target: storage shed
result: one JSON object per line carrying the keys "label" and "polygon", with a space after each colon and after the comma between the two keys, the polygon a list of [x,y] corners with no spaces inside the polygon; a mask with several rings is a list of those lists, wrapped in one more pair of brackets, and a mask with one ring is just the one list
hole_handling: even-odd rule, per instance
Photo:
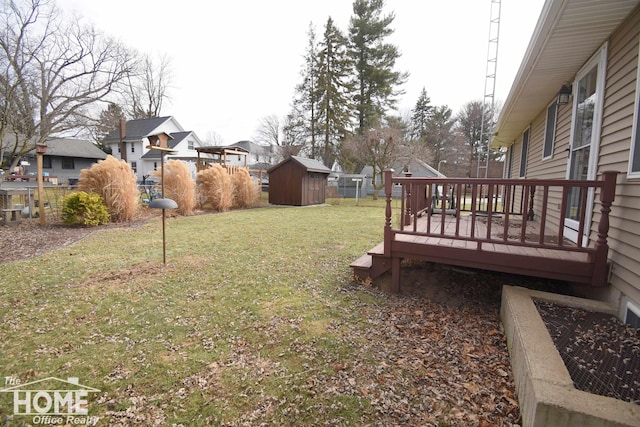
{"label": "storage shed", "polygon": [[303,206],[317,204],[321,204],[325,202],[328,176],[332,171],[316,160],[294,156],[291,156],[268,170],[269,180],[269,203],[283,205]]}

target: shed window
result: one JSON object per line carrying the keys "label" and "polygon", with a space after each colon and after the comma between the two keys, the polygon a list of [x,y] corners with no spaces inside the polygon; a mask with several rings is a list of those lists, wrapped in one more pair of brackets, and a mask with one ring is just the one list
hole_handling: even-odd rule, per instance
{"label": "shed window", "polygon": [[75,169],[74,163],[74,159],[73,158],[63,157],[61,159],[61,168],[64,169]]}
{"label": "shed window", "polygon": [[556,127],[557,107],[557,103],[555,100],[547,109],[546,121],[545,130],[545,136],[543,154],[543,159],[547,159],[552,157],[553,153],[554,144]]}
{"label": "shed window", "polygon": [[520,162],[520,166],[519,177],[524,178],[526,175],[527,157],[529,141],[529,135],[530,129],[528,129],[523,133],[522,140],[522,150]]}

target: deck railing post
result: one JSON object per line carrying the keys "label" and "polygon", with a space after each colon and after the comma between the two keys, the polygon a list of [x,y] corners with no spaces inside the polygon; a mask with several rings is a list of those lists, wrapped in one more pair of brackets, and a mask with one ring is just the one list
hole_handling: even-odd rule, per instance
{"label": "deck railing post", "polygon": [[601,175],[604,182],[599,197],[601,206],[600,211],[601,215],[598,223],[597,234],[597,239],[595,243],[595,260],[592,285],[597,286],[605,286],[608,282],[608,246],[607,239],[609,227],[609,214],[611,211],[611,205],[615,198],[616,183],[618,171],[606,171]]}
{"label": "deck railing post", "polygon": [[[406,210],[404,216],[404,225],[408,226],[411,224],[412,206],[411,200],[412,198],[412,187],[411,183],[407,184],[403,184],[406,190],[405,192],[406,196]],[[409,172],[405,172],[405,177],[411,177],[413,173]]]}
{"label": "deck railing post", "polygon": [[384,236],[384,257],[391,257],[391,242],[393,234],[392,233],[391,222],[392,224],[392,210],[391,206],[392,196],[393,183],[392,182],[394,169],[384,169],[384,182],[386,201],[385,215]]}
{"label": "deck railing post", "polygon": [[527,219],[530,221],[533,221],[535,216],[534,207],[534,203],[535,193],[536,187],[531,185],[531,189],[529,195],[529,207],[527,215]]}

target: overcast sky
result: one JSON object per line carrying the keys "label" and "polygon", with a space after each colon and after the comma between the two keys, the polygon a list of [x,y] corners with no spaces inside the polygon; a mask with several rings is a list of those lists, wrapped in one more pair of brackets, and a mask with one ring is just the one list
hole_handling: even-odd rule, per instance
{"label": "overcast sky", "polygon": [[[184,0],[178,1],[154,0],[56,0],[65,12],[76,12],[103,32],[120,39],[131,47],[156,57],[166,54],[171,58],[173,74],[169,100],[161,114],[174,116],[186,130],[194,130],[203,141],[212,130],[228,144],[254,137],[261,118],[271,115],[282,117],[289,112],[295,85],[299,82],[309,25],[313,22],[318,36],[322,35],[328,16],[332,17],[336,26],[346,33],[352,10],[352,0]],[[466,102],[483,99],[484,94],[492,0],[386,0],[385,13],[396,13],[391,27],[396,31],[388,40],[398,46],[402,54],[397,63],[397,71],[408,71],[410,75],[398,104],[399,114],[413,109],[421,89],[425,87],[433,105],[448,105],[456,114]],[[495,101],[505,101],[545,0],[503,0],[501,4],[500,31]]]}

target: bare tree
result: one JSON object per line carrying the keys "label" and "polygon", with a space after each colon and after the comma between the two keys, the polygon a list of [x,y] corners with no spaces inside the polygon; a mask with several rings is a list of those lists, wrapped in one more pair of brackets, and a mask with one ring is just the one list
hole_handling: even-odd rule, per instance
{"label": "bare tree", "polygon": [[382,171],[387,168],[391,167],[401,158],[409,157],[411,148],[407,145],[402,137],[402,130],[395,127],[385,127],[377,126],[366,131],[361,135],[355,135],[347,139],[343,145],[343,150],[348,151],[350,156],[363,164],[373,167],[372,182],[375,190],[373,196],[376,200],[379,192],[384,187],[384,183]]}
{"label": "bare tree", "polygon": [[223,145],[224,141],[224,138],[217,132],[212,130],[207,133],[207,134],[205,138],[205,142],[209,145],[218,146]]}
{"label": "bare tree", "polygon": [[14,134],[12,159],[7,159],[14,165],[38,143],[43,143],[53,136],[77,129],[91,119],[91,107],[110,96],[116,84],[122,81],[130,71],[133,64],[133,58],[129,50],[113,39],[103,36],[77,19],[64,21],[52,2],[44,0],[30,0],[23,2],[1,2],[0,7],[0,62],[3,71],[2,97],[5,116],[11,118],[1,123],[0,138],[10,132]]}
{"label": "bare tree", "polygon": [[167,55],[161,56],[155,62],[149,55],[145,55],[137,62],[137,66],[127,75],[127,87],[125,97],[126,101],[125,105],[130,105],[129,115],[135,119],[151,118],[160,116],[164,102],[169,99],[168,93],[172,78],[172,71],[171,60]]}
{"label": "bare tree", "polygon": [[256,131],[256,141],[264,144],[277,146],[281,146],[280,133],[281,135],[281,127],[279,118],[275,115],[271,115],[264,117],[260,120],[259,125]]}

